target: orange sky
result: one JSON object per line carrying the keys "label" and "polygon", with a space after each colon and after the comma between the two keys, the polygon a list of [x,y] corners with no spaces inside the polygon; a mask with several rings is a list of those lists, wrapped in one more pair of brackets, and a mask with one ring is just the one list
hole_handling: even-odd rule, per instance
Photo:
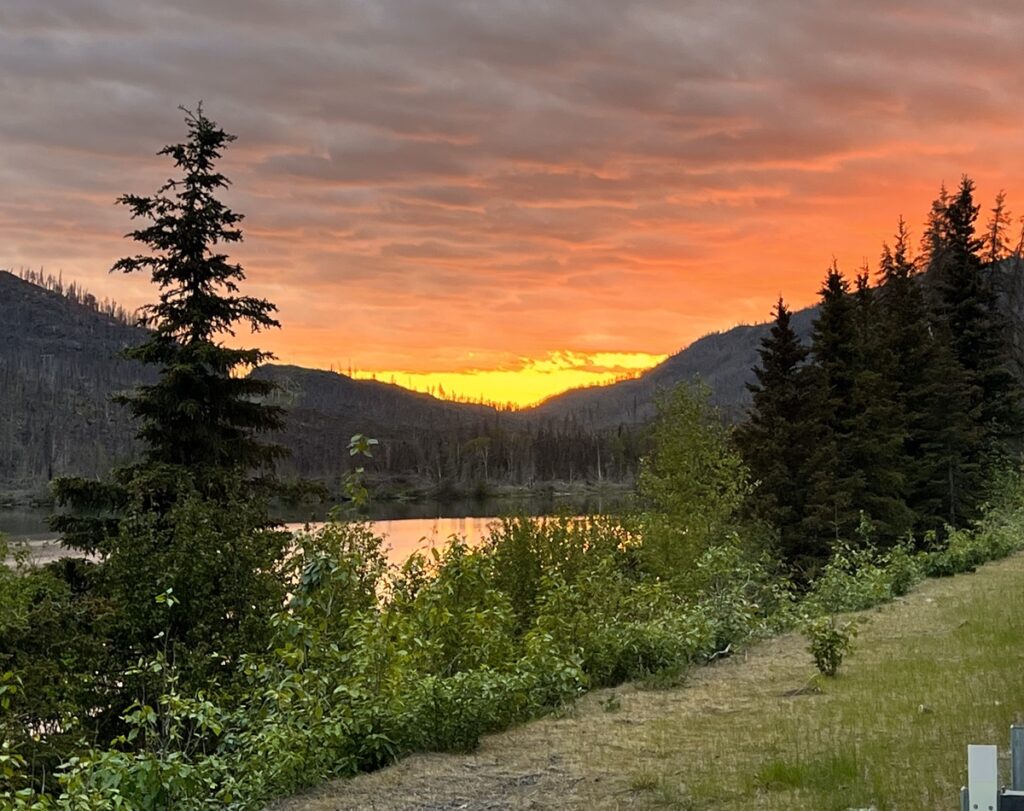
{"label": "orange sky", "polygon": [[832,256],[851,273],[866,260],[872,265],[901,213],[916,233],[939,184],[972,174],[985,207],[1005,187],[1012,211],[1024,212],[1024,73],[1024,6],[1007,0],[970,3],[864,0],[854,3],[579,0],[420,0],[296,0],[147,0],[6,0],[0,17],[0,267],[42,266],[131,305],[152,297],[146,280],[107,276],[111,263],[134,248],[120,237],[131,225],[114,200],[122,192],[151,193],[171,169],[152,153],[185,133],[177,105],[204,99],[208,115],[239,136],[221,165],[235,184],[228,201],[245,215],[246,242],[236,254],[249,273],[248,291],[277,302],[284,329],[258,338],[285,362],[344,370],[474,398],[529,403],[565,388],[633,374],[709,331],[764,319],[780,292],[795,306],[811,303]]}

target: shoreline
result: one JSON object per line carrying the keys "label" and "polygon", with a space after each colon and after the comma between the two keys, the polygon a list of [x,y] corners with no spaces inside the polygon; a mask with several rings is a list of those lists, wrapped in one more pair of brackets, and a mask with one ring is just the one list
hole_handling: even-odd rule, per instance
{"label": "shoreline", "polygon": [[[369,474],[365,481],[375,503],[443,504],[464,501],[513,500],[626,496],[634,493],[635,485],[633,481],[548,480],[525,484],[515,484],[485,481],[477,482],[455,482],[444,480],[440,482],[420,481],[408,479],[378,479]],[[54,509],[54,502],[48,487],[19,487],[6,490],[0,484],[0,512],[40,511]],[[340,489],[325,482],[315,482],[327,486],[330,497],[326,503],[342,503],[344,500]]]}

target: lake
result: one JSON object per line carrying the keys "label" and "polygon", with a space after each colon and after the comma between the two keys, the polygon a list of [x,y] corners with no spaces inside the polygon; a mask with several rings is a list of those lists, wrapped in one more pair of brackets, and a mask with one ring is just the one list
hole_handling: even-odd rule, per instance
{"label": "lake", "polygon": [[[406,518],[372,521],[370,525],[374,532],[384,538],[389,561],[396,564],[402,563],[415,551],[441,545],[454,535],[465,539],[474,544],[488,535],[488,528],[492,522],[499,520],[497,516],[463,516],[459,517]],[[302,528],[303,524],[285,524],[286,528],[294,531]]]}
{"label": "lake", "polygon": [[[584,514],[599,514],[622,507],[628,501],[624,495],[616,493],[610,496],[561,496],[521,499],[496,499],[440,503],[428,502],[409,503],[381,502],[372,504],[367,516],[375,533],[383,536],[388,547],[388,556],[392,563],[401,563],[414,551],[441,544],[455,534],[474,544],[487,535],[489,524],[501,516],[517,513],[539,516],[561,513]],[[44,562],[70,554],[61,548],[56,536],[46,525],[47,510],[17,510],[0,510],[0,533],[12,540],[29,542],[32,560]],[[323,510],[289,511],[280,516],[290,530],[300,529],[307,523],[315,527],[324,517]]]}

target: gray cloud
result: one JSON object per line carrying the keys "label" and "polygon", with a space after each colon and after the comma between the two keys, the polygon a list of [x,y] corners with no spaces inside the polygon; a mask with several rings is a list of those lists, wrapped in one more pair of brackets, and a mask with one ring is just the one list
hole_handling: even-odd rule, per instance
{"label": "gray cloud", "polygon": [[765,315],[778,292],[808,302],[833,252],[847,265],[874,255],[898,214],[920,219],[938,182],[972,171],[987,195],[1005,185],[1012,196],[1024,165],[1024,74],[1018,68],[1024,9],[1009,0],[956,4],[946,0],[717,2],[713,0],[300,0],[7,0],[0,9],[0,264],[58,265],[104,294],[139,298],[145,286],[102,275],[127,244],[118,242],[129,222],[111,200],[122,191],[150,192],[170,171],[153,153],[183,132],[177,105],[204,100],[209,114],[241,138],[224,159],[234,205],[247,214],[247,241],[240,252],[254,286],[279,300],[287,330],[272,338],[280,355],[312,362],[327,332],[339,351],[391,369],[438,359],[437,346],[460,352],[505,349],[522,357],[555,349],[669,351],[707,329]]}

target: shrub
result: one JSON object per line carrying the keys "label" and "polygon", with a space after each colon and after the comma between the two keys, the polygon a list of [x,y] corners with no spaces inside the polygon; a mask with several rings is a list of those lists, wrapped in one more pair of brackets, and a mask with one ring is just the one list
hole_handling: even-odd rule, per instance
{"label": "shrub", "polygon": [[741,547],[738,537],[734,535],[725,542],[708,548],[698,557],[689,571],[675,579],[675,587],[708,618],[714,628],[712,644],[719,650],[789,624],[794,604],[791,583],[774,573],[771,561],[765,557],[754,556]]}
{"label": "shrub", "polygon": [[910,543],[896,545],[882,556],[881,565],[887,572],[890,580],[890,591],[892,596],[902,596],[925,577],[925,570],[924,561],[921,555],[913,552]]}
{"label": "shrub", "polygon": [[853,641],[857,631],[856,625],[853,621],[837,624],[834,615],[813,618],[805,625],[805,633],[809,641],[808,649],[812,656],[819,672],[828,677],[835,677],[846,654],[852,649]]}
{"label": "shrub", "polygon": [[804,604],[811,615],[819,615],[837,612],[862,610],[890,599],[893,595],[893,580],[885,566],[887,559],[870,547],[855,548],[845,544],[839,544],[806,599]]}
{"label": "shrub", "polygon": [[537,603],[545,577],[556,575],[572,583],[606,558],[613,558],[617,568],[624,568],[626,551],[633,542],[628,529],[620,520],[603,517],[589,517],[580,518],[564,516],[537,519],[524,516],[506,517],[493,524],[481,550],[491,563],[490,581],[508,596],[516,619],[517,632],[524,633],[537,616]]}
{"label": "shrub", "polygon": [[637,490],[669,522],[656,522],[657,533],[645,538],[644,551],[648,567],[664,578],[685,569],[693,555],[716,543],[735,526],[737,513],[751,490],[748,473],[719,416],[708,404],[709,390],[703,386],[680,385],[660,399],[653,431],[654,452],[642,462]]}

